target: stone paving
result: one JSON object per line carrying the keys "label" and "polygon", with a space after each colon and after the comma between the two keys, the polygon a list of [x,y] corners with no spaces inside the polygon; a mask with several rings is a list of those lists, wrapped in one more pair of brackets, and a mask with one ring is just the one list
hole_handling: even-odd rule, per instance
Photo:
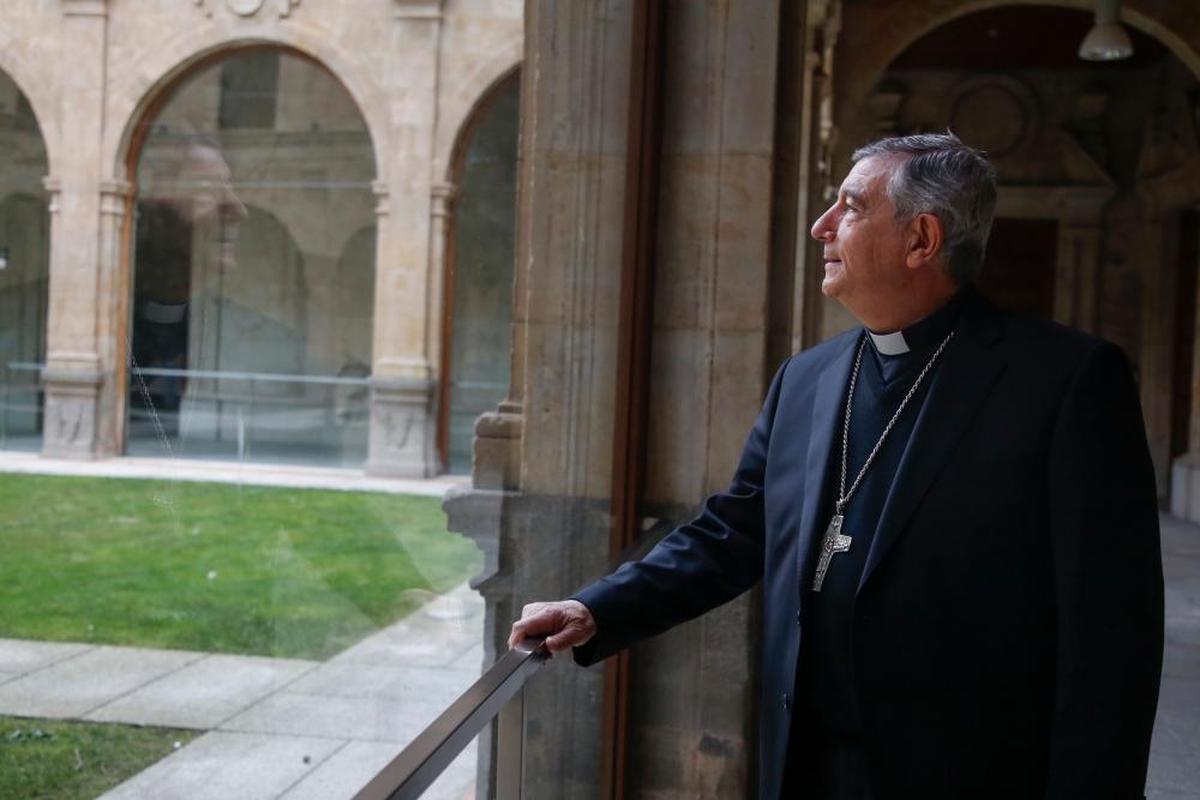
{"label": "stone paving", "polygon": [[[104,795],[105,800],[333,800],[349,798],[479,676],[482,664],[483,600],[464,584],[446,595],[433,597],[423,608],[325,662],[121,647],[0,640],[0,714],[164,726],[203,730],[207,733]],[[440,800],[461,800],[474,797],[475,752],[469,747],[425,795]]]}
{"label": "stone paving", "polygon": [[1152,748],[1147,794],[1149,800],[1197,800],[1200,796],[1200,527],[1163,515],[1162,526],[1166,591],[1166,643],[1161,691]]}
{"label": "stone paving", "polygon": [[92,461],[47,458],[36,453],[0,451],[0,473],[6,472],[27,474],[194,481],[266,486],[362,491],[442,497],[449,488],[469,484],[469,476],[445,475],[425,480],[370,477],[356,469],[174,458],[121,457]]}

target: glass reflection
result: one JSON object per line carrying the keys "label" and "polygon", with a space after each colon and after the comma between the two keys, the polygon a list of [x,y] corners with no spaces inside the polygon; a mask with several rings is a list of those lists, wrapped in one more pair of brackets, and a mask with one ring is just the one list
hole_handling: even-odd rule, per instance
{"label": "glass reflection", "polygon": [[185,80],[151,122],[139,160],[127,452],[134,454],[356,466],[365,462],[375,253],[372,148],[362,116],[342,85],[317,64],[286,52],[255,50],[231,56]]}
{"label": "glass reflection", "polygon": [[44,140],[27,98],[7,75],[0,72],[0,449],[38,451],[41,447],[43,397],[38,380],[45,357],[49,256],[49,214],[42,182],[48,171]]}
{"label": "glass reflection", "polygon": [[508,391],[510,364],[517,146],[519,115],[519,76],[515,73],[498,86],[477,113],[457,179],[460,189],[453,221],[452,315],[453,323],[448,375],[449,379],[446,460],[450,473],[470,472],[474,422],[479,415],[496,407]]}

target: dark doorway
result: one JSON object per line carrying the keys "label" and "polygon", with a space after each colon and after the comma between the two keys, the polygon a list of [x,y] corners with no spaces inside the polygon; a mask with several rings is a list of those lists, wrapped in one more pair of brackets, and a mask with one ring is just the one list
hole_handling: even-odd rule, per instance
{"label": "dark doorway", "polygon": [[983,294],[998,306],[1008,311],[1050,319],[1054,311],[1055,269],[1057,254],[1058,221],[1054,220],[998,218],[994,221],[979,285]]}

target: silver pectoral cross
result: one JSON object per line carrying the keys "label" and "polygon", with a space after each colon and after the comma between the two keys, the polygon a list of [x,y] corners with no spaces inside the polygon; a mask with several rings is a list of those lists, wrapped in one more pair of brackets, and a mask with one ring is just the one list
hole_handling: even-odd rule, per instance
{"label": "silver pectoral cross", "polygon": [[850,536],[841,534],[841,529],[844,517],[840,514],[834,514],[821,542],[819,557],[815,571],[812,590],[816,592],[820,591],[827,572],[834,554],[849,551],[853,540]]}

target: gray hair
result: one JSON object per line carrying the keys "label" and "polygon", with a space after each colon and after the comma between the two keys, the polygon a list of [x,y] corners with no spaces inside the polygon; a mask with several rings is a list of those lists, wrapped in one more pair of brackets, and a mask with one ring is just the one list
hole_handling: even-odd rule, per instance
{"label": "gray hair", "polygon": [[931,213],[940,220],[944,228],[944,258],[949,274],[960,286],[977,279],[981,270],[996,203],[996,172],[984,153],[967,146],[950,131],[943,134],[919,134],[881,139],[857,149],[851,157],[854,163],[870,157],[898,155],[906,158],[890,176],[886,189],[887,195],[895,206],[897,221],[908,222],[921,213]]}

